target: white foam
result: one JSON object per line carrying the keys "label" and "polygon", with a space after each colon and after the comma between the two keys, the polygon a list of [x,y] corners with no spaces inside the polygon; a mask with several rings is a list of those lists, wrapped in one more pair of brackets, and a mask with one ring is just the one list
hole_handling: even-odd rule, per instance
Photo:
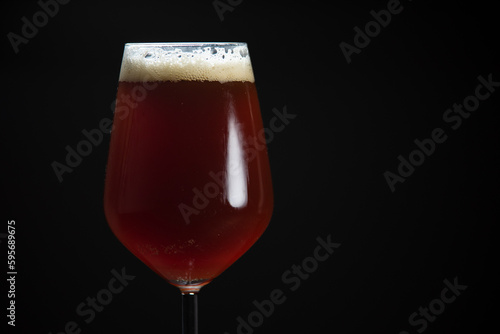
{"label": "white foam", "polygon": [[194,81],[218,81],[222,83],[233,81],[244,81],[255,82],[249,54],[245,43],[235,43],[229,46],[214,45],[207,45],[200,49],[189,50],[189,45],[179,44],[175,45],[161,44],[136,44],[132,43],[126,45],[123,57],[119,80],[134,82],[157,81],[179,81],[183,80]]}

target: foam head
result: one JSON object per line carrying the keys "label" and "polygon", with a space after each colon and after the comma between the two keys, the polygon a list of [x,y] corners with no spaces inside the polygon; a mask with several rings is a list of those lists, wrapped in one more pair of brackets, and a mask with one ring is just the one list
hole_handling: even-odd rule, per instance
{"label": "foam head", "polygon": [[139,82],[152,81],[218,81],[222,83],[233,81],[245,81],[254,82],[254,76],[246,43],[127,43],[125,47],[119,81]]}

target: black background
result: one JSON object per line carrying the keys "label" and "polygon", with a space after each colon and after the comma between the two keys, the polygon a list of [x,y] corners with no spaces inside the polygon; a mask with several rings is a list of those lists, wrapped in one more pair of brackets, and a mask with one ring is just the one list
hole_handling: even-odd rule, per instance
{"label": "black background", "polygon": [[[401,1],[403,10],[348,63],[338,45],[343,41],[353,45],[354,29],[373,20],[369,12],[387,8],[387,1],[341,2],[241,2],[220,19],[211,1],[73,1],[60,7],[58,13],[15,53],[7,37],[8,32],[21,33],[23,15],[30,20],[40,8],[36,1],[6,2],[2,4],[3,104],[1,115],[1,167],[2,197],[0,233],[7,233],[7,220],[16,220],[17,279],[16,284],[16,328],[6,327],[9,333],[62,333],[67,322],[76,321],[84,333],[181,333],[180,293],[145,266],[122,246],[107,227],[102,207],[103,187],[109,135],[60,183],[51,166],[52,161],[64,162],[67,144],[73,147],[84,138],[81,131],[97,128],[101,118],[111,118],[124,42],[158,41],[245,41],[249,46],[265,125],[270,123],[273,107],[297,116],[281,131],[268,144],[275,191],[275,211],[268,229],[250,251],[200,293],[200,333],[237,333],[237,320],[255,310],[252,301],[268,299],[271,291],[280,288],[288,298],[253,332],[264,333],[414,333],[422,327],[409,325],[408,317],[440,296],[446,278],[469,287],[426,328],[424,333],[483,333],[497,322],[498,303],[494,268],[498,266],[495,227],[499,220],[499,88],[455,131],[441,119],[445,110],[474,93],[480,75],[500,82],[498,13],[490,1],[438,4],[428,0]],[[383,175],[385,171],[397,172],[399,154],[407,158],[416,147],[413,140],[427,138],[439,126],[449,137],[392,193]],[[319,236],[342,244],[295,292],[281,280],[282,273],[312,255]],[[75,311],[78,305],[108,286],[112,269],[123,269],[136,278],[88,324]],[[2,326],[7,323],[6,239],[0,239],[2,256]]]}

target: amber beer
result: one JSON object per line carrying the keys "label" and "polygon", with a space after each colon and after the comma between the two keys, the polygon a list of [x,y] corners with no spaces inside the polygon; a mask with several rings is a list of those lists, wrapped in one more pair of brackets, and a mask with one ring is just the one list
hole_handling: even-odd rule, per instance
{"label": "amber beer", "polygon": [[[243,66],[249,59],[248,54],[212,49],[202,59],[214,58],[209,68],[195,57],[190,59],[178,50],[179,57],[171,57],[175,50],[164,54],[138,53],[127,57],[134,59],[134,68],[128,68],[124,54],[117,96],[131,99],[127,113],[115,113],[108,163],[105,190],[105,212],[111,229],[125,246],[152,269],[171,283],[179,287],[204,285],[220,274],[246,252],[265,230],[271,217],[273,202],[270,171],[266,149],[253,150],[251,160],[246,151],[250,138],[254,138],[263,127],[251,66]],[[130,98],[140,90],[143,94],[138,102]],[[237,64],[230,64],[227,58],[232,56]],[[224,56],[225,62],[218,62],[221,52]]]}

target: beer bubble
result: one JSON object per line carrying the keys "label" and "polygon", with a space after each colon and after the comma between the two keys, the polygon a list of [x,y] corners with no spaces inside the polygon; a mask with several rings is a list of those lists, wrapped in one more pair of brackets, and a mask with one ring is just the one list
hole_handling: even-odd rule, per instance
{"label": "beer bubble", "polygon": [[248,49],[241,49],[239,52],[241,57],[247,57],[248,55]]}

